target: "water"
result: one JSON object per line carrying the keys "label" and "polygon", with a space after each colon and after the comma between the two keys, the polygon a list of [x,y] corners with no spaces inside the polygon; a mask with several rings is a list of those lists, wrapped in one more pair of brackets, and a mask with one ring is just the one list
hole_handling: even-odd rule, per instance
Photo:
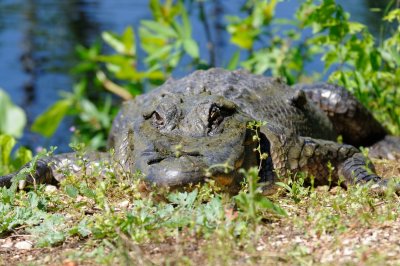
{"label": "water", "polygon": [[[0,85],[11,97],[13,102],[24,108],[28,116],[28,125],[20,142],[24,145],[34,149],[41,146],[58,146],[60,151],[67,151],[70,137],[69,127],[73,124],[71,119],[66,119],[52,138],[46,139],[29,131],[30,126],[35,118],[58,99],[61,91],[71,91],[73,80],[69,70],[76,64],[75,49],[76,45],[81,44],[88,45],[96,39],[104,29],[121,33],[126,26],[133,25],[136,30],[140,20],[152,17],[146,0],[73,0],[65,1],[43,0],[0,0]],[[224,65],[236,49],[232,46],[226,46],[230,37],[221,31],[215,29],[224,24],[224,14],[232,14],[244,1],[219,1],[207,1],[207,13],[210,19],[210,26],[214,28],[213,36],[217,46],[216,65]],[[376,4],[374,0],[337,0],[351,14],[353,19],[368,25],[373,33],[377,35],[381,18],[379,13],[372,13],[368,10]],[[298,5],[298,1],[290,0],[279,4],[277,8],[277,16],[284,18],[291,18]],[[199,22],[194,22],[193,28],[200,46],[202,55],[209,56],[206,46],[206,38],[202,26]],[[180,76],[186,74],[187,69],[181,69],[176,75]],[[317,63],[310,67],[318,68]]]}

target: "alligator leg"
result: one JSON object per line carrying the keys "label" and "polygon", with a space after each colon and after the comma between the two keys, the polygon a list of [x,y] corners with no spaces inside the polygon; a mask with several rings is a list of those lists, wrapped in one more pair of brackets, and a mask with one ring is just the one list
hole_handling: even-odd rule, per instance
{"label": "alligator leg", "polygon": [[363,105],[352,95],[344,88],[336,85],[325,83],[319,83],[315,84],[297,84],[292,87],[299,90],[303,90],[311,101],[327,114],[335,129],[339,135],[342,135],[344,142],[358,147],[361,146],[369,146],[384,138],[387,132],[383,127]]}
{"label": "alligator leg", "polygon": [[[287,161],[286,167],[294,172],[306,172],[310,176],[314,178],[314,185],[340,185],[344,187],[354,184],[361,184],[371,182],[377,184],[376,192],[383,192],[387,186],[388,180],[382,180],[375,172],[374,167],[362,153],[356,148],[350,145],[342,144],[326,140],[314,139],[307,137],[298,137],[295,145],[289,146],[285,153],[279,154],[285,154]],[[396,192],[400,193],[400,184],[397,184],[395,188]],[[277,158],[272,158],[273,162]]]}
{"label": "alligator leg", "polygon": [[[94,152],[90,152],[80,156],[76,153],[68,153],[45,157],[38,159],[35,163],[31,162],[27,164],[19,171],[5,176],[0,176],[0,187],[10,187],[12,183],[13,178],[20,173],[27,172],[24,176],[26,181],[21,183],[23,187],[19,187],[22,189],[26,184],[31,185],[42,183],[51,184],[55,184],[63,179],[67,173],[78,175],[89,174],[95,172],[97,167],[99,166],[104,168],[106,163],[110,163],[110,156],[108,153]],[[31,168],[33,171],[26,171]]]}
{"label": "alligator leg", "polygon": [[295,172],[305,172],[313,177],[316,185],[338,184],[343,176],[342,185],[347,186],[347,184],[359,183],[371,181],[379,181],[380,179],[373,171],[373,167],[370,167],[362,154],[355,147],[326,140],[314,139],[307,137],[298,137],[295,144],[289,146],[286,154],[287,158],[287,168]]}
{"label": "alligator leg", "polygon": [[288,132],[283,128],[268,124],[260,129],[261,133],[264,134],[269,143],[270,153],[274,170],[279,175],[286,175],[288,170],[293,174],[300,172],[308,173],[308,176],[312,177],[315,185],[335,185],[339,184],[345,187],[351,184],[365,183],[370,181],[380,183],[382,179],[374,173],[373,165],[368,162],[368,159],[363,156],[358,149],[350,145],[342,144],[327,140],[316,139],[308,137],[297,136]]}

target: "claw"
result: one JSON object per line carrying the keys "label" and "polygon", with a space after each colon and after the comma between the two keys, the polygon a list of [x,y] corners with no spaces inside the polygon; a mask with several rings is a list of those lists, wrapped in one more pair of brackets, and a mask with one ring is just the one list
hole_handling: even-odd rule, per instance
{"label": "claw", "polygon": [[400,193],[400,183],[396,182],[397,183],[393,183],[393,181],[388,179],[384,179],[372,184],[370,187],[371,192],[375,193],[379,195],[383,195],[387,193],[389,191],[393,191],[397,194],[399,195]]}
{"label": "claw", "polygon": [[26,180],[20,180],[18,184],[18,189],[20,190],[24,190],[26,187]]}

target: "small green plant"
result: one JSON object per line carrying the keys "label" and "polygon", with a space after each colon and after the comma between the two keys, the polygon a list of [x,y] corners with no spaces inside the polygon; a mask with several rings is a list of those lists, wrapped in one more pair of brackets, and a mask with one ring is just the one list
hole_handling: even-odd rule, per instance
{"label": "small green plant", "polygon": [[286,212],[280,207],[269,200],[266,196],[262,194],[261,188],[258,182],[259,178],[258,173],[259,169],[255,167],[251,167],[248,171],[242,170],[241,172],[245,177],[247,182],[244,190],[234,197],[237,204],[240,209],[244,212],[250,222],[257,224],[264,216],[261,214],[266,211],[267,212],[276,214],[281,215],[286,215]]}
{"label": "small green plant", "polygon": [[262,164],[262,162],[266,160],[268,158],[268,154],[262,151],[261,148],[261,142],[260,133],[259,131],[261,127],[266,125],[267,122],[263,121],[251,121],[247,124],[247,128],[253,131],[254,132],[253,139],[254,142],[257,143],[257,147],[254,150],[254,152],[257,152],[259,159],[259,164],[258,169],[261,170]]}
{"label": "small green plant", "polygon": [[240,170],[243,176],[245,177],[244,188],[235,198],[236,204],[237,202],[239,208],[244,212],[248,219],[250,221],[254,224],[256,224],[264,217],[261,213],[265,211],[280,215],[286,215],[286,212],[281,208],[268,199],[262,192],[262,188],[259,182],[259,174],[264,160],[268,159],[268,154],[263,152],[261,149],[261,140],[259,131],[261,127],[266,125],[266,122],[258,121],[253,121],[248,123],[247,127],[254,132],[253,138],[253,142],[257,143],[257,147],[253,149],[258,155],[259,159],[259,163],[258,167],[252,167],[246,171],[247,170],[242,169]]}
{"label": "small green plant", "polygon": [[308,195],[310,191],[310,187],[305,186],[305,181],[307,177],[305,173],[300,172],[291,177],[288,178],[287,182],[276,182],[277,185],[284,188],[288,193],[289,197],[295,201],[293,202],[299,203],[304,197]]}

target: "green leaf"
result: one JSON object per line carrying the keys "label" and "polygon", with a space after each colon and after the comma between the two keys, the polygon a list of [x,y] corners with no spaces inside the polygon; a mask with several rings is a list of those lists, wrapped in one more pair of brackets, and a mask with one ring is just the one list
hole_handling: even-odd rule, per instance
{"label": "green leaf", "polygon": [[275,212],[275,213],[283,216],[287,216],[287,215],[286,211],[277,205],[272,202],[268,199],[264,197],[261,197],[257,202],[257,204],[262,208],[271,211]]}
{"label": "green leaf", "polygon": [[291,187],[285,183],[283,182],[276,182],[275,184],[285,189],[290,192],[291,191]]}
{"label": "green leaf", "polygon": [[46,247],[58,244],[64,241],[67,235],[65,231],[66,224],[65,219],[62,215],[58,214],[51,214],[46,217],[40,225],[35,227],[27,228],[27,231],[32,234],[35,238],[37,247]]}
{"label": "green leaf", "polygon": [[232,57],[228,63],[227,67],[225,67],[229,70],[235,70],[238,66],[240,58],[240,50],[239,50],[235,52]]}
{"label": "green leaf", "polygon": [[149,5],[155,19],[157,20],[161,18],[162,18],[162,11],[161,7],[160,0],[150,0],[149,3],[150,1]]}
{"label": "green leaf", "polygon": [[328,69],[333,65],[339,62],[339,56],[337,51],[335,50],[331,50],[333,51],[328,51],[323,55],[321,59],[325,64],[324,70],[326,71]]}
{"label": "green leaf", "polygon": [[380,53],[378,51],[374,50],[374,51],[370,53],[370,62],[373,70],[375,71],[379,70],[381,64],[381,60],[382,60],[380,56]]}
{"label": "green leaf", "polygon": [[86,237],[91,234],[91,232],[88,221],[86,220],[88,219],[84,219],[80,221],[78,225],[78,232],[82,237]]}
{"label": "green leaf", "polygon": [[132,64],[132,59],[127,57],[120,54],[115,54],[113,55],[102,55],[97,58],[100,62],[103,62],[113,64],[119,66],[124,66],[127,64]]}
{"label": "green leaf", "polygon": [[261,6],[264,4],[256,4],[255,8],[254,8],[250,18],[251,18],[251,23],[252,27],[257,28],[261,27],[263,23],[264,19],[264,14],[262,8],[261,10]]}
{"label": "green leaf", "polygon": [[183,42],[183,46],[186,52],[193,58],[199,58],[199,49],[197,43],[192,39],[185,39]]}
{"label": "green leaf", "polygon": [[[10,158],[11,152],[16,143],[15,139],[10,136],[6,135],[0,135],[0,166],[7,168],[9,168],[8,167],[10,163]],[[0,167],[0,174],[2,174],[2,172],[5,172],[9,169],[1,169]]]}
{"label": "green leaf", "polygon": [[365,25],[362,24],[357,22],[348,22],[349,30],[350,34],[354,34],[359,32],[365,28]]}
{"label": "green leaf", "polygon": [[181,36],[185,39],[189,39],[191,38],[191,34],[192,30],[191,25],[188,14],[187,13],[185,8],[182,8],[182,32],[183,36]]}
{"label": "green leaf", "polygon": [[65,186],[65,190],[66,194],[72,198],[76,198],[78,196],[79,192],[79,190],[74,186],[70,184],[69,184]]}
{"label": "green leaf", "polygon": [[29,205],[32,209],[38,208],[39,204],[39,198],[37,194],[35,192],[31,191],[28,193],[28,197]]}
{"label": "green leaf", "polygon": [[189,193],[187,192],[179,192],[168,195],[168,200],[172,203],[176,204],[181,207],[190,207],[193,205],[198,194],[198,190],[196,189]]}
{"label": "green leaf", "polygon": [[397,9],[392,10],[389,14],[384,17],[383,20],[391,22],[394,20],[396,20],[400,21],[400,9],[397,8]]}
{"label": "green leaf", "polygon": [[15,158],[13,162],[13,166],[17,169],[19,168],[31,160],[32,160],[32,152],[28,149],[24,147],[20,147],[15,153]]}
{"label": "green leaf", "polygon": [[231,36],[231,42],[235,44],[240,47],[240,48],[249,50],[250,49],[253,47],[254,39],[254,38],[256,35],[255,31],[245,30],[247,31],[241,32],[242,33],[237,32]]}
{"label": "green leaf", "polygon": [[165,46],[161,48],[157,51],[149,55],[145,60],[146,63],[150,63],[151,61],[156,60],[165,59],[171,52],[172,54],[173,47],[170,45],[165,45]]}
{"label": "green leaf", "polygon": [[0,133],[7,134],[15,137],[19,137],[22,135],[24,127],[26,123],[26,116],[23,110],[19,107],[14,105],[7,94],[0,88]]}
{"label": "green leaf", "polygon": [[141,26],[146,28],[151,31],[152,31],[160,36],[158,37],[170,38],[174,38],[178,37],[176,32],[172,29],[174,28],[169,27],[164,24],[155,21],[143,20],[145,21],[141,21]]}
{"label": "green leaf", "polygon": [[65,99],[57,102],[49,108],[42,114],[37,117],[32,126],[32,131],[40,134],[46,137],[52,136],[58,127],[61,121],[64,117],[70,108],[73,102],[71,99]]}
{"label": "green leaf", "polygon": [[126,28],[122,36],[122,40],[124,47],[125,51],[125,55],[126,54],[134,56],[136,52],[135,39],[135,35],[132,27],[130,26]]}
{"label": "green leaf", "polygon": [[115,50],[119,53],[122,53],[122,55],[125,51],[124,43],[120,40],[116,34],[109,32],[103,32],[102,35],[103,40]]}
{"label": "green leaf", "polygon": [[95,191],[86,186],[85,183],[82,183],[80,187],[80,190],[83,195],[89,198],[95,199],[96,195]]}

